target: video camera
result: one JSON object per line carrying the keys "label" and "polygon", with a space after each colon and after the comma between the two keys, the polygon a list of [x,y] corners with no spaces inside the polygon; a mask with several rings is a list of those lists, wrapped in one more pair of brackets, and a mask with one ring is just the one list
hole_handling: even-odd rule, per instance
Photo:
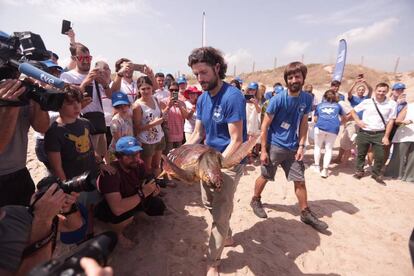
{"label": "video camera", "polygon": [[117,236],[115,232],[109,231],[101,234],[82,244],[73,254],[60,257],[60,258],[51,260],[34,268],[28,275],[30,276],[63,275],[67,276],[78,275],[85,272],[80,265],[81,258],[86,257],[92,258],[98,262],[101,266],[105,266],[107,263],[108,257],[113,250],[117,243]]}
{"label": "video camera", "polygon": [[[19,72],[43,82],[50,84],[57,88],[61,89],[65,88],[65,83],[52,75],[47,73],[42,70],[37,68],[39,61],[43,61],[50,58],[50,53],[46,49],[44,43],[39,35],[29,32],[15,32],[12,37],[0,30],[0,81],[7,79],[17,79],[19,76]],[[19,106],[28,105],[30,98],[39,103],[42,109],[46,111],[50,110],[57,111],[62,105],[64,98],[63,90],[45,89],[38,86],[26,79],[22,83],[26,88],[25,92],[19,98],[19,102],[3,100],[0,100],[0,106]]]}

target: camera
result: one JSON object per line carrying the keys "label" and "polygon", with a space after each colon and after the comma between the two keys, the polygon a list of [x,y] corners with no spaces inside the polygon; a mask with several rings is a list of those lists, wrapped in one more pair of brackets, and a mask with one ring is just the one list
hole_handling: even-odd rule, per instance
{"label": "camera", "polygon": [[57,259],[53,259],[34,268],[28,275],[32,276],[61,275],[69,276],[74,275],[83,275],[84,271],[80,265],[80,260],[84,257],[94,258],[102,267],[106,265],[110,254],[113,250],[117,243],[117,236],[115,232],[109,231],[101,234],[83,243],[79,247],[73,254],[65,255]]}
{"label": "camera", "polygon": [[[17,79],[21,72],[38,80],[52,85],[57,88],[65,88],[64,82],[53,76],[43,71],[38,62],[50,59],[50,53],[46,49],[43,41],[40,36],[31,32],[15,32],[12,36],[0,31],[0,81],[7,79]],[[24,93],[19,98],[19,102],[3,100],[0,100],[0,106],[21,106],[29,104],[29,100],[32,99],[40,104],[41,108],[46,111],[50,110],[57,111],[62,105],[64,98],[64,91],[52,89],[45,89],[40,87],[26,79],[22,81],[23,85],[26,89]]]}
{"label": "camera", "polygon": [[41,197],[46,191],[53,183],[57,183],[59,188],[63,190],[65,193],[69,194],[72,192],[78,192],[93,191],[96,189],[93,183],[93,179],[94,180],[89,172],[86,172],[78,176],[76,176],[71,179],[64,181],[60,180],[57,176],[50,176],[46,177],[39,181],[37,185],[38,192],[37,193],[37,197]]}

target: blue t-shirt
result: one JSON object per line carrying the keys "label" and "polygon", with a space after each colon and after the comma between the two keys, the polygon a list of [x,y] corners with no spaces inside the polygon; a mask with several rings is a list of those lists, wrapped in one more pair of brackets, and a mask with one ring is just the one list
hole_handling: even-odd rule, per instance
{"label": "blue t-shirt", "polygon": [[339,96],[339,101],[345,101],[345,96],[343,94],[339,93],[338,92]]}
{"label": "blue t-shirt", "polygon": [[[366,96],[361,97],[363,98],[354,95],[350,98],[348,98],[349,101],[352,107],[355,107],[356,106],[364,100],[369,98],[371,97]],[[362,119],[363,111],[361,111],[357,113],[358,117],[361,119]]]}
{"label": "blue t-shirt", "polygon": [[244,97],[237,88],[234,87],[223,81],[223,84],[219,92],[212,98],[208,91],[204,92],[197,100],[197,120],[200,120],[206,132],[206,144],[211,147],[212,147],[221,152],[224,151],[230,142],[230,136],[228,128],[228,124],[243,120],[243,141],[247,141],[246,116],[246,102]]}
{"label": "blue t-shirt", "polygon": [[338,134],[339,132],[340,124],[339,115],[344,115],[344,112],[342,108],[338,103],[323,102],[318,104],[315,111],[315,114],[318,118],[315,126],[324,131],[331,133]]}
{"label": "blue t-shirt", "polygon": [[268,131],[268,143],[284,148],[292,150],[296,150],[298,148],[299,130],[300,123],[304,115],[306,115],[311,112],[312,104],[312,96],[305,92],[300,92],[299,96],[295,97],[287,95],[289,91],[285,90],[284,91],[271,98],[266,111],[269,114],[274,116]]}

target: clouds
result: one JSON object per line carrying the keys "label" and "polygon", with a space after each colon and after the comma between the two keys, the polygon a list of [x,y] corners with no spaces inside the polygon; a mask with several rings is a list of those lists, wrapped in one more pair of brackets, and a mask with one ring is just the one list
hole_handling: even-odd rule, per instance
{"label": "clouds", "polygon": [[312,44],[310,42],[306,42],[300,41],[290,40],[292,41],[288,41],[285,47],[282,51],[282,54],[286,56],[287,57],[297,57],[303,54],[304,54],[305,50]]}
{"label": "clouds", "polygon": [[253,59],[253,57],[248,50],[244,49],[239,49],[232,53],[226,53],[224,57],[227,63],[230,64],[236,65],[241,64],[251,63]]}
{"label": "clouds", "polygon": [[365,27],[361,27],[353,28],[339,35],[333,40],[330,42],[334,45],[336,45],[338,40],[342,39],[346,39],[348,43],[356,44],[370,42],[384,38],[390,34],[400,21],[396,18],[392,17],[393,18],[388,18],[382,21],[376,22],[370,25]]}

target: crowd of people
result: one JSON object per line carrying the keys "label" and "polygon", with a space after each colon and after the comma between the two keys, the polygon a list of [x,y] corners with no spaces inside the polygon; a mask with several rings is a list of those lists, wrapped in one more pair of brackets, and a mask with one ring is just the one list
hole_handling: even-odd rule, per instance
{"label": "crowd of people", "polygon": [[[116,61],[114,76],[105,60],[92,62],[91,51],[83,44],[75,41],[74,32],[69,30],[71,63],[65,70],[58,65],[58,55],[52,54],[50,60],[39,62],[39,67],[67,83],[63,102],[56,111],[44,111],[38,102],[31,100],[27,106],[0,106],[0,234],[0,272],[25,274],[35,265],[52,257],[57,234],[63,243],[78,243],[94,235],[94,218],[106,223],[108,227],[117,233],[120,245],[129,249],[135,244],[123,235],[123,231],[132,221],[136,212],[142,211],[151,216],[162,216],[166,208],[162,198],[167,192],[161,188],[176,186],[174,179],[159,176],[162,170],[161,156],[185,144],[203,143],[222,153],[223,157],[231,156],[245,142],[253,137],[262,136],[257,144],[243,161],[230,169],[222,170],[224,184],[220,189],[215,189],[201,181],[201,195],[204,206],[209,209],[213,219],[207,253],[207,275],[217,275],[223,247],[233,245],[232,232],[229,224],[233,208],[233,196],[247,164],[259,160],[261,165],[260,176],[256,179],[250,204],[255,215],[261,218],[268,217],[260,199],[267,181],[274,181],[277,167],[281,165],[288,181],[293,181],[300,210],[300,220],[322,232],[329,227],[309,209],[305,178],[304,154],[310,139],[314,142],[314,163],[311,167],[324,178],[328,178],[335,142],[339,135],[340,150],[333,163],[347,162],[353,151],[356,157],[355,178],[360,179],[366,175],[366,168],[372,166],[371,175],[376,182],[385,184],[383,175],[414,183],[414,105],[406,101],[404,83],[394,83],[390,92],[389,84],[380,81],[373,89],[360,74],[346,95],[339,92],[341,82],[335,79],[320,100],[316,98],[311,84],[305,84],[308,68],[300,62],[292,62],[286,66],[283,77],[286,87],[277,82],[269,92],[263,84],[252,82],[244,86],[241,78],[235,78],[229,83],[225,82],[227,65],[221,52],[211,47],[196,48],[188,57],[188,64],[202,89],[189,85],[185,75],[175,78],[170,74],[156,73],[147,65],[136,64],[124,57]],[[36,131],[36,156],[45,166],[45,180],[35,185],[26,166],[29,127]],[[26,89],[18,79],[6,79],[0,85],[0,99],[17,102]],[[63,192],[62,183],[84,175],[81,192]],[[49,84],[36,80],[31,80],[41,87],[50,88]],[[320,160],[324,148],[322,167]],[[140,72],[137,79],[133,73]]]}

